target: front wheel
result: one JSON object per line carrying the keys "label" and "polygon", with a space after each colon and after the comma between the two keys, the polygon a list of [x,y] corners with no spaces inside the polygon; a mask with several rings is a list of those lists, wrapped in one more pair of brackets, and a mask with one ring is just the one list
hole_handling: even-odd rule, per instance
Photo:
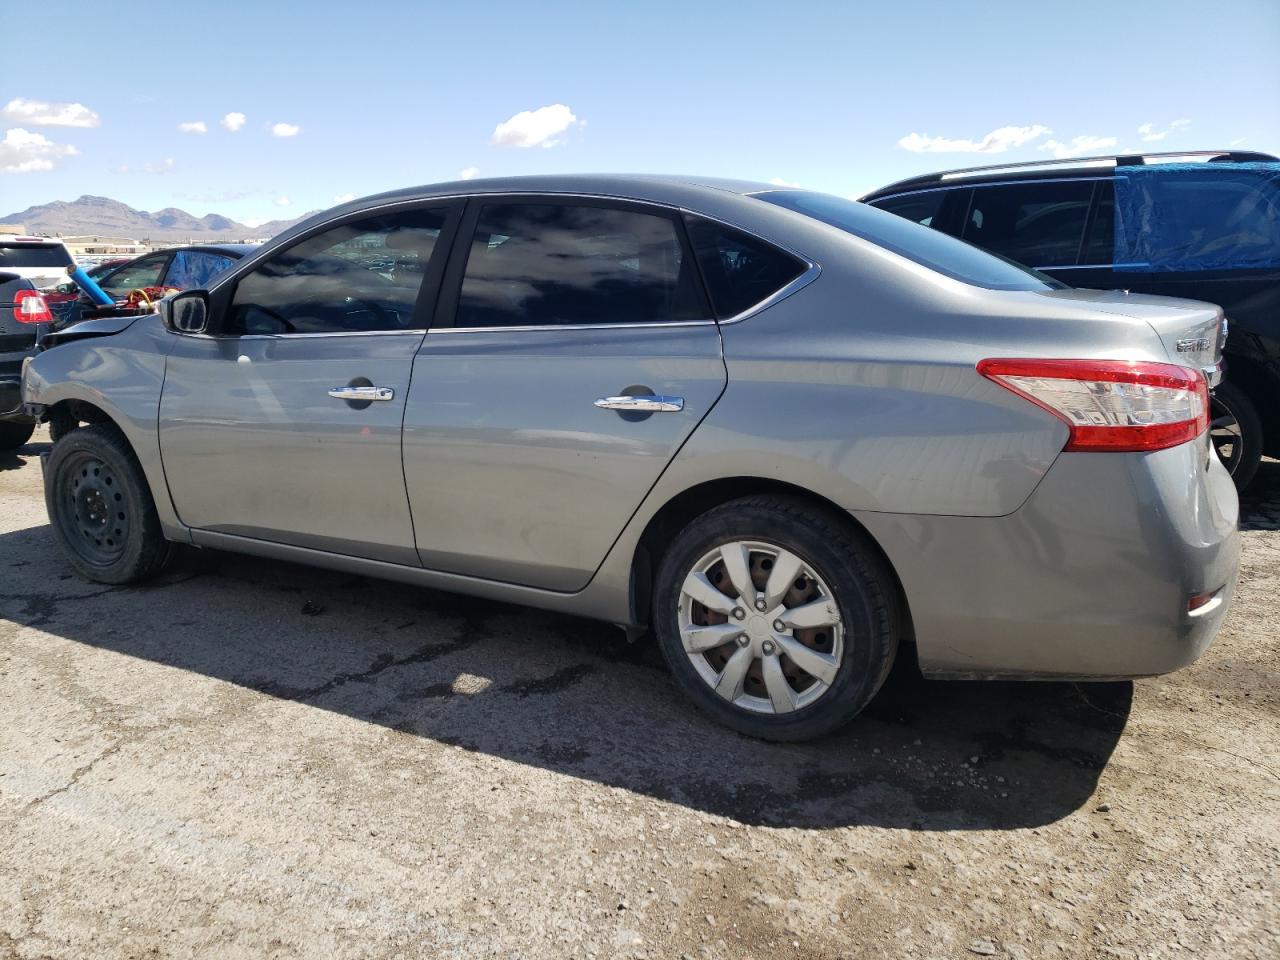
{"label": "front wheel", "polygon": [[46,505],[53,530],[74,569],[85,578],[109,584],[123,584],[142,580],[159,573],[170,557],[170,544],[165,540],[144,473],[123,435],[112,425],[96,424],[72,431],[55,444],[47,462],[45,480]]}
{"label": "front wheel", "polygon": [[678,683],[698,706],[720,722],[747,735],[775,741],[800,741],[829,733],[851,720],[880,688],[893,662],[902,630],[901,604],[894,579],[877,551],[840,516],[788,497],[756,496],[736,500],[708,512],[685,528],[665,554],[655,584],[653,622],[662,651]]}
{"label": "front wheel", "polygon": [[1238,489],[1242,491],[1249,485],[1257,471],[1262,457],[1263,433],[1261,420],[1253,404],[1245,393],[1230,382],[1223,382],[1214,390],[1211,400],[1210,436],[1215,449]]}

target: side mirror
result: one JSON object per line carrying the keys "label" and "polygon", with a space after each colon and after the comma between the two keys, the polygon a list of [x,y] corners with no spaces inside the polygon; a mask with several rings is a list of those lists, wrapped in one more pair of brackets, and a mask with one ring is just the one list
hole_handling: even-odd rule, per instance
{"label": "side mirror", "polygon": [[208,300],[206,292],[202,290],[195,290],[181,293],[161,300],[158,307],[164,325],[169,329],[179,333],[192,334],[200,334],[206,332],[208,324]]}

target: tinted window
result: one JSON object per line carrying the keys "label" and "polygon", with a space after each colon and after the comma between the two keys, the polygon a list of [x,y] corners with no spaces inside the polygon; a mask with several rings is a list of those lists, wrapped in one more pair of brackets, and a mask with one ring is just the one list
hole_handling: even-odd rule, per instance
{"label": "tinted window", "polygon": [[765,242],[734,229],[698,217],[688,217],[687,223],[692,244],[708,288],[716,315],[722,319],[740,314],[773,294],[804,272],[806,264]]}
{"label": "tinted window", "polygon": [[356,332],[415,329],[415,304],[448,212],[444,209],[399,212],[344,224],[300,242],[275,255],[239,281],[232,304],[228,332],[255,334]]}
{"label": "tinted window", "polygon": [[0,270],[6,268],[38,268],[49,267],[55,272],[60,272],[72,263],[66,250],[60,246],[37,244],[9,245],[0,243]]}
{"label": "tinted window", "polygon": [[207,287],[212,280],[231,266],[235,260],[227,256],[204,251],[190,251],[182,250],[175,253],[166,275],[165,285],[185,290]]}
{"label": "tinted window", "polygon": [[930,190],[922,192],[895,196],[872,201],[871,205],[917,223],[927,226],[933,225],[934,218],[938,213],[946,194],[946,190]]}
{"label": "tinted window", "polygon": [[461,327],[526,326],[655,322],[708,319],[694,266],[686,259],[675,221],[668,217],[602,206],[548,203],[488,204],[481,209],[465,270],[455,325]]}
{"label": "tinted window", "polygon": [[962,235],[965,240],[1027,266],[1042,267],[1076,264],[1093,190],[1092,181],[1033,183],[987,187],[975,187]]}
{"label": "tinted window", "polygon": [[1033,290],[1051,289],[1053,284],[1016,265],[993,256],[955,238],[863,204],[835,196],[805,191],[787,190],[755,195],[760,199],[801,213],[850,233],[954,279],[990,289]]}
{"label": "tinted window", "polygon": [[162,273],[169,258],[168,252],[147,256],[121,266],[98,282],[103,291],[114,299],[122,299],[135,289],[158,286]]}
{"label": "tinted window", "polygon": [[1089,227],[1080,263],[1086,265],[1111,265],[1114,257],[1115,222],[1115,194],[1114,185],[1110,180],[1099,184],[1099,195],[1094,219]]}

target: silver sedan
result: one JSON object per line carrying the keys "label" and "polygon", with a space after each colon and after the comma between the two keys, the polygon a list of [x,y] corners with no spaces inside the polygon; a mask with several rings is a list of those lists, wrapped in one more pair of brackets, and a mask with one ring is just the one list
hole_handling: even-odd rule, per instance
{"label": "silver sedan", "polygon": [[243,259],[209,287],[164,301],[158,315],[95,320],[60,332],[23,372],[28,413],[82,426],[60,436],[46,462],[49,518],[73,568],[95,581],[126,584],[158,573],[175,543],[238,551],[579,614],[655,636],[680,687],[711,716],[747,734],[785,741],[818,736],[849,720],[873,697],[896,657],[910,657],[930,677],[1126,677],[1171,671],[1196,659],[1219,629],[1235,582],[1239,551],[1236,492],[1208,442],[1206,377],[1221,357],[1222,315],[1216,307],[1187,301],[1068,289],[935,231],[833,196],[766,185],[678,178],[581,176],[445,183],[362,199],[315,216]]}

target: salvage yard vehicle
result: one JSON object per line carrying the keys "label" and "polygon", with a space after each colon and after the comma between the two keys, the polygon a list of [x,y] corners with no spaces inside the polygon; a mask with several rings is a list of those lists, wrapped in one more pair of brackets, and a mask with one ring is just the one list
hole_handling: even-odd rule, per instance
{"label": "salvage yard vehicle", "polygon": [[26,410],[42,418],[70,409],[90,426],[66,433],[48,455],[44,483],[51,524],[74,570],[113,585],[141,580],[164,568],[172,542],[249,553],[567,612],[654,632],[678,685],[710,716],[746,734],[801,741],[838,728],[868,704],[897,656],[913,656],[927,676],[978,678],[1116,678],[1171,672],[1202,654],[1221,624],[1238,576],[1237,493],[1209,443],[1206,368],[1219,362],[1222,311],[1206,303],[1067,289],[951,237],[843,198],[766,185],[660,177],[562,176],[463,182],[403,190],[341,205],[292,228],[201,289],[162,300],[159,315],[93,320],[62,332],[24,370]]}
{"label": "salvage yard vehicle", "polygon": [[62,241],[54,238],[0,235],[0,272],[21,277],[30,281],[36,289],[53,288],[66,278],[66,267],[75,262]]}
{"label": "salvage yard vehicle", "polygon": [[[257,247],[249,244],[196,244],[169,248],[128,260],[113,262],[108,269],[92,268],[88,272],[106,294],[123,307],[149,311],[159,299],[176,292],[208,286],[216,277]],[[57,290],[77,293],[65,305],[60,303],[54,307],[58,329],[78,322],[87,313],[90,317],[94,314],[92,302],[76,289],[74,283],[64,282]]]}
{"label": "salvage yard vehicle", "polygon": [[1216,449],[1241,490],[1249,485],[1264,455],[1280,458],[1280,161],[1268,154],[1233,151],[1095,157],[975,168],[914,177],[865,195],[864,202],[958,237],[1079,288],[1114,289],[1203,300],[1222,305],[1232,330],[1225,349],[1225,379],[1213,390],[1212,435]]}
{"label": "salvage yard vehicle", "polygon": [[23,361],[35,352],[41,335],[48,330],[53,318],[43,296],[29,278],[0,270],[0,452],[12,451],[25,445],[34,432],[35,420],[23,410],[21,392],[21,368]]}

